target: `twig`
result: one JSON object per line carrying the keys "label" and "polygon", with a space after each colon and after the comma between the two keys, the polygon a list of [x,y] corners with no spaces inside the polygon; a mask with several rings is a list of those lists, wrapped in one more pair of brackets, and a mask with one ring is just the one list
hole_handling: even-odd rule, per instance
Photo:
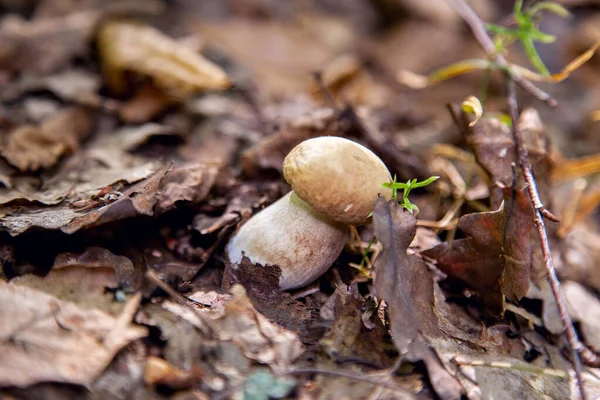
{"label": "twig", "polygon": [[145,276],[149,281],[162,290],[183,306],[191,310],[203,324],[197,327],[205,334],[210,336],[213,332],[213,329],[210,324],[211,321],[207,321],[206,317],[197,309],[191,304],[193,301],[184,296],[172,288],[159,277],[152,269],[148,268],[146,272]]}
{"label": "twig", "polygon": [[557,302],[560,317],[564,327],[571,351],[572,362],[575,372],[577,382],[582,400],[586,399],[583,382],[581,362],[579,353],[584,347],[579,340],[571,319],[567,309],[566,303],[560,291],[560,283],[556,274],[544,220],[544,207],[539,198],[536,183],[531,170],[531,166],[528,160],[528,152],[524,145],[520,130],[518,124],[518,108],[515,83],[507,73],[507,102],[512,124],[512,131],[518,158],[528,188],[528,192],[532,201],[535,210],[534,219],[540,241],[544,259],[544,263],[553,294]]}
{"label": "twig", "polygon": [[509,64],[505,57],[498,53],[493,41],[488,34],[483,22],[464,0],[448,0],[458,13],[470,27],[475,37],[489,57],[493,60],[495,64],[506,72],[514,82],[518,84],[523,89],[550,106],[554,107],[558,104],[556,100],[547,93],[536,86],[530,81],[515,71],[510,69]]}

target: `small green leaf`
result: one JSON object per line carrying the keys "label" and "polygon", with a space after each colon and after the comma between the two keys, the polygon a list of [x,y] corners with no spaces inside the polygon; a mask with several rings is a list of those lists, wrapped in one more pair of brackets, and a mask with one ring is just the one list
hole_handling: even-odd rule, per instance
{"label": "small green leaf", "polygon": [[541,11],[545,10],[553,13],[561,17],[566,18],[570,17],[571,15],[570,13],[565,7],[558,3],[550,1],[542,1],[532,5],[527,12],[529,15],[533,16]]}
{"label": "small green leaf", "polygon": [[434,182],[441,177],[437,176],[431,176],[431,177],[427,179],[424,181],[415,183],[413,186],[413,188],[417,188],[427,186]]}
{"label": "small green leaf", "polygon": [[535,28],[532,28],[528,33],[529,38],[530,38],[535,41],[538,41],[544,43],[551,43],[555,42],[556,38],[556,36],[542,32]]}
{"label": "small green leaf", "polygon": [[521,40],[523,46],[526,54],[534,67],[542,74],[548,76],[550,75],[550,73],[545,65],[536,50],[532,39],[528,37],[522,37]]}
{"label": "small green leaf", "polygon": [[509,28],[502,26],[494,24],[486,24],[486,28],[489,32],[500,35],[504,36],[507,38],[515,38],[517,37],[517,33],[513,30]]}

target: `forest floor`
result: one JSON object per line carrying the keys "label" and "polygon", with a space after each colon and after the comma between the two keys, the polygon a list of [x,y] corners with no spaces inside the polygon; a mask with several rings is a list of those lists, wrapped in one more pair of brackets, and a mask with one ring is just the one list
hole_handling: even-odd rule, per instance
{"label": "forest floor", "polygon": [[[490,61],[466,23],[449,2],[409,0],[218,1],[168,0],[3,0],[0,9],[0,397],[8,399],[438,399],[574,399],[580,396],[572,355],[546,269],[550,256],[561,283],[560,293],[582,344],[600,350],[600,89],[600,56],[596,55],[560,82],[536,82],[558,105],[520,88],[507,98],[507,78]],[[408,200],[419,209],[412,214],[395,200],[378,200],[371,219],[351,231],[343,251],[326,273],[304,287],[285,291],[279,288],[280,267],[255,265],[245,257],[239,265],[230,263],[225,247],[232,236],[248,219],[292,190],[281,173],[284,158],[299,143],[318,136],[340,136],[362,144],[381,158],[397,182],[440,177],[429,185],[412,189]],[[571,16],[554,4],[540,10],[534,21],[541,31],[535,43],[542,67],[519,42],[507,43],[506,60],[543,75],[543,66],[556,73],[600,41],[600,3],[592,0],[561,0]],[[529,189],[515,146],[514,133],[520,132],[542,203],[560,222],[545,220],[550,253],[543,253]],[[512,1],[470,1],[481,20],[511,28],[516,22]],[[587,399],[600,397],[600,372],[593,354],[585,358],[581,377]],[[437,81],[426,74],[466,59],[468,74]],[[510,100],[518,100],[519,117],[510,114]]]}

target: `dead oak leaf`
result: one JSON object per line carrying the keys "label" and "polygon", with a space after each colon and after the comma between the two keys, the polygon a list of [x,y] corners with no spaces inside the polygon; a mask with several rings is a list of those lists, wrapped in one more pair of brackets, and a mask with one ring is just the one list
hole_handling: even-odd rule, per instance
{"label": "dead oak leaf", "polygon": [[90,132],[92,120],[90,114],[82,108],[72,107],[59,112],[45,120],[40,126],[26,125],[17,128],[11,132],[0,146],[0,154],[12,165],[23,171],[33,171],[54,166],[63,155],[73,152],[79,148],[79,144]]}
{"label": "dead oak leaf", "polygon": [[503,305],[502,295],[514,300],[520,300],[529,290],[531,271],[531,248],[529,233],[534,224],[532,206],[523,190],[517,191],[510,188],[504,188],[504,201],[496,211],[467,214],[459,219],[458,228],[470,237],[456,240],[450,244],[446,242],[422,253],[437,260],[438,267],[450,276],[459,279],[478,292],[495,313],[501,314]]}
{"label": "dead oak leaf", "polygon": [[11,386],[24,387],[37,383],[50,381],[86,385],[91,384],[99,376],[119,350],[132,341],[145,336],[147,332],[145,328],[131,325],[132,318],[137,309],[141,296],[137,295],[130,300],[121,314],[116,318],[96,309],[83,311],[72,303],[59,300],[47,294],[25,287],[0,282],[0,351],[3,355],[0,359],[0,386]]}
{"label": "dead oak leaf", "polygon": [[460,398],[463,392],[461,385],[444,367],[427,342],[442,335],[433,309],[434,305],[433,279],[425,263],[417,256],[407,254],[407,250],[416,234],[416,219],[412,214],[405,210],[395,201],[387,202],[384,198],[380,198],[375,205],[373,221],[377,238],[382,243],[383,249],[375,263],[375,286],[378,296],[387,302],[391,329],[395,345],[402,356],[410,361],[424,361],[427,367],[432,385],[441,399],[453,399]]}

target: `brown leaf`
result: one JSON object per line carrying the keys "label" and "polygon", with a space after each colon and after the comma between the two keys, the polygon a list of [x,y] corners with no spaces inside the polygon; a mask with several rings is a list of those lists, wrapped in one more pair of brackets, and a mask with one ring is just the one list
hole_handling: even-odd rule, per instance
{"label": "brown leaf", "polygon": [[46,229],[60,229],[66,233],[73,233],[82,228],[97,226],[109,222],[139,215],[153,215],[161,180],[168,172],[171,167],[165,167],[143,181],[131,186],[119,194],[115,194],[116,199],[113,203],[100,201],[92,202],[89,207],[79,210],[66,205],[47,207],[33,205],[26,207],[15,204],[0,207],[0,227],[4,228],[13,236],[19,235],[32,227],[38,227]]}
{"label": "brown leaf", "polygon": [[197,203],[205,199],[215,182],[217,176],[223,166],[221,163],[190,163],[176,168],[170,173],[165,178],[162,182],[156,205],[156,212],[159,213],[175,208],[177,202],[184,202]]}
{"label": "brown leaf", "polygon": [[447,274],[464,282],[470,287],[479,291],[481,296],[496,313],[502,313],[502,303],[501,294],[517,301],[526,294],[530,284],[531,248],[529,233],[534,224],[532,206],[524,191],[514,191],[510,188],[504,188],[504,203],[496,211],[467,214],[459,219],[458,226],[469,238],[456,240],[451,243],[443,243],[422,253],[436,259],[439,267]]}
{"label": "brown leaf", "polygon": [[83,308],[97,308],[112,314],[117,314],[122,311],[124,304],[114,301],[114,294],[107,292],[107,288],[114,288],[120,287],[130,290],[139,286],[141,274],[136,274],[132,263],[128,258],[115,255],[106,249],[98,248],[89,248],[82,254],[62,253],[56,257],[52,270],[44,277],[29,274],[12,278],[11,283],[32,288],[54,296],[59,299],[72,302]]}
{"label": "brown leaf", "polygon": [[62,111],[45,120],[40,126],[26,125],[13,130],[7,137],[0,147],[0,153],[11,164],[23,171],[35,171],[41,168],[53,167],[63,155],[77,151],[80,143],[90,132],[92,120],[90,114],[78,107],[72,107]]}
{"label": "brown leaf", "polygon": [[139,215],[154,215],[154,208],[158,200],[158,195],[162,179],[171,171],[171,167],[166,167],[152,175],[151,177],[133,186],[127,190],[114,202],[86,214],[69,222],[66,226],[61,227],[62,232],[73,233],[84,227],[88,228],[110,222]]}
{"label": "brown leaf", "polygon": [[126,257],[113,254],[109,250],[97,247],[91,247],[81,254],[63,253],[58,255],[54,261],[53,270],[62,269],[72,267],[101,268],[109,268],[113,270],[118,283],[122,288],[129,289],[137,289],[140,283],[139,281],[141,277],[136,272],[132,262]]}
{"label": "brown leaf", "polygon": [[[468,126],[474,117],[463,112],[460,121],[464,131],[467,135],[466,140],[472,148],[478,161],[491,176],[493,182],[506,186],[512,184],[513,174],[513,163],[519,164],[515,156],[515,147],[511,130],[506,124],[495,118],[484,118],[480,120],[473,126]],[[551,164],[547,154],[548,143],[544,126],[537,111],[532,108],[525,108],[520,115],[518,125],[523,139],[524,145],[528,152],[528,158],[536,175],[538,185],[548,182]]]}
{"label": "brown leaf", "polygon": [[[212,312],[205,312],[204,315],[214,320],[213,327],[218,337],[222,341],[231,342],[237,345],[243,352],[246,357],[264,364],[268,364],[275,372],[282,372],[287,371],[293,362],[303,353],[304,349],[297,335],[290,331],[272,323],[255,309],[249,299],[244,288],[240,285],[233,285],[231,289],[232,297],[225,305],[224,309]],[[162,306],[198,327],[204,324],[195,313],[188,308],[172,302],[165,302]]]}
{"label": "brown leaf", "polygon": [[40,73],[45,73],[56,70],[65,65],[75,56],[85,54],[87,50],[87,42],[93,32],[94,26],[100,16],[100,12],[81,12],[58,18],[44,18],[28,21],[16,16],[3,19],[0,28],[0,44],[4,50],[0,58],[0,69],[14,71]]}
{"label": "brown leaf", "polygon": [[149,385],[163,384],[175,389],[187,388],[198,382],[202,376],[202,371],[198,368],[194,368],[190,371],[186,371],[178,368],[170,364],[161,358],[151,356],[146,359],[144,370],[144,381]]}
{"label": "brown leaf", "polygon": [[108,85],[115,93],[124,93],[128,87],[123,74],[128,71],[142,76],[151,78],[156,86],[168,93],[177,96],[186,97],[194,92],[212,89],[227,89],[230,85],[230,80],[221,68],[184,45],[166,36],[154,28],[130,22],[120,21],[112,21],[104,24],[100,29],[98,35],[98,45]]}
{"label": "brown leaf", "polygon": [[[387,330],[376,315],[377,304],[372,299],[366,300],[359,293],[358,287],[355,283],[349,286],[341,284],[337,286],[335,291],[321,310],[322,318],[328,314],[333,318],[330,328],[320,341],[321,345],[334,361],[342,363],[347,360],[358,358],[381,368],[385,367],[390,362],[389,355],[393,350],[393,344],[384,339]],[[375,314],[375,318],[370,319],[368,313]]]}
{"label": "brown leaf", "polygon": [[52,381],[86,385],[91,384],[106,367],[118,351],[130,342],[146,335],[147,329],[131,325],[131,320],[142,297],[138,295],[131,299],[120,316],[115,318],[99,310],[82,311],[72,303],[59,300],[36,290],[0,282],[0,301],[3,305],[0,309],[0,350],[2,354],[0,361],[0,386],[15,386],[22,387],[41,382]]}
{"label": "brown leaf", "polygon": [[411,361],[423,360],[427,365],[432,385],[441,399],[459,399],[464,390],[455,379],[440,363],[434,352],[429,348],[428,340],[442,336],[433,309],[434,304],[433,279],[425,263],[417,256],[405,253],[416,234],[416,219],[413,214],[405,210],[395,201],[386,202],[383,197],[376,202],[373,218],[376,235],[384,248],[375,263],[375,284],[377,295],[384,299],[388,305],[392,337],[401,355]]}
{"label": "brown leaf", "polygon": [[418,340],[420,334],[436,337],[440,334],[435,316],[433,312],[433,280],[425,264],[417,256],[405,254],[416,233],[416,219],[411,213],[405,210],[395,201],[387,202],[383,199],[379,199],[376,205],[373,217],[377,239],[383,244],[383,250],[375,262],[376,274],[375,284],[378,295],[385,299],[390,308],[392,321],[405,321],[394,328],[394,338],[399,351],[404,354],[410,350],[412,341]]}

